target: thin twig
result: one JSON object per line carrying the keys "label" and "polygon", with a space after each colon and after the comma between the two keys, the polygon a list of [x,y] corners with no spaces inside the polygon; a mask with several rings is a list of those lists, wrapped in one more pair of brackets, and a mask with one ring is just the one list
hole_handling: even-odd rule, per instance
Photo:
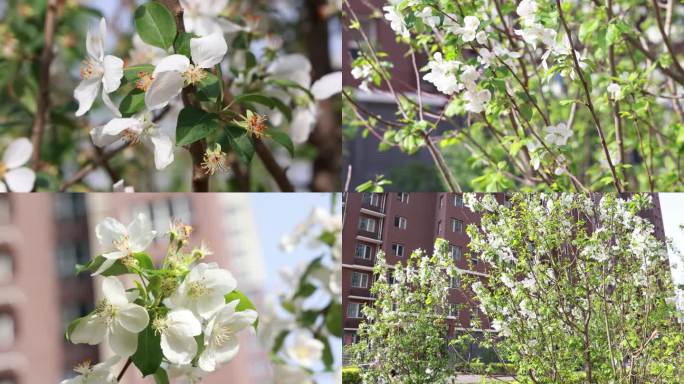
{"label": "thin twig", "polygon": [[32,128],[32,143],[33,147],[32,160],[34,169],[38,170],[40,166],[40,158],[42,142],[46,122],[50,107],[49,93],[50,81],[50,67],[54,56],[53,54],[54,36],[57,22],[58,4],[58,0],[49,0],[46,12],[44,30],[44,42],[41,59],[39,78],[37,108]]}
{"label": "thin twig", "polygon": [[287,177],[285,172],[276,161],[270,151],[260,138],[254,138],[254,149],[266,168],[275,180],[281,191],[286,192],[294,192],[294,188]]}
{"label": "thin twig", "polygon": [[127,369],[128,369],[132,362],[132,359],[130,358],[129,357],[124,366],[117,377],[117,382],[119,382],[123,377]]}

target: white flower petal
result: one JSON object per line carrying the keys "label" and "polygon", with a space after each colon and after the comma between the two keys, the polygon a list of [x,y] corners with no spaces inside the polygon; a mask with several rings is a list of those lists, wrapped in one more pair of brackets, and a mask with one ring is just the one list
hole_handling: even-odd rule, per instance
{"label": "white flower petal", "polygon": [[201,68],[210,68],[219,63],[220,63],[227,52],[228,47],[222,33],[216,33],[203,37],[190,39],[191,55],[194,63]]}
{"label": "white flower petal", "polygon": [[224,295],[229,293],[234,290],[237,286],[237,282],[231,273],[227,270],[219,268],[209,269],[204,272],[203,276],[205,283],[208,287],[212,287],[217,293]]}
{"label": "white flower petal", "polygon": [[170,137],[163,134],[157,132],[157,134],[152,134],[149,138],[154,151],[155,165],[158,170],[164,169],[174,161],[174,144]]}
{"label": "white flower petal", "polygon": [[215,351],[214,353],[213,348],[206,348],[200,356],[198,362],[198,366],[204,371],[209,372],[213,372],[216,368]]}
{"label": "white flower petal", "polygon": [[306,142],[316,123],[316,107],[312,105],[312,108],[298,108],[294,111],[294,115],[290,127],[290,134],[292,141],[296,144],[300,144]]}
{"label": "white flower petal", "polygon": [[186,309],[172,310],[167,316],[167,319],[169,323],[169,327],[173,329],[181,334],[189,336],[198,336],[202,331],[201,324],[199,321],[191,311]]}
{"label": "white flower petal", "polygon": [[164,107],[175,97],[180,94],[184,86],[184,80],[179,72],[173,71],[168,71],[157,74],[145,95],[145,102],[149,110],[159,109]]}
{"label": "white flower petal", "polygon": [[74,97],[79,103],[79,107],[76,113],[76,116],[81,116],[91,109],[92,105],[98,94],[100,89],[101,79],[99,78],[94,78],[90,79],[81,81],[74,91]]}
{"label": "white flower petal", "polygon": [[311,87],[311,91],[314,96],[316,100],[323,100],[327,99],[336,94],[341,93],[342,89],[342,72],[338,71],[326,75],[315,81]]}
{"label": "white flower petal", "polygon": [[[95,227],[96,236],[101,244],[105,247],[113,247],[113,243],[118,240],[123,236],[127,235],[127,229],[122,223],[115,219],[110,217],[107,217]],[[114,248],[107,248],[112,249]]]}
{"label": "white flower petal", "polygon": [[114,118],[105,125],[102,130],[102,134],[105,135],[113,136],[118,138],[121,133],[127,129],[129,129],[135,132],[140,132],[142,129],[141,123],[138,119],[132,118]]}
{"label": "white flower petal", "polygon": [[1,180],[0,182],[0,193],[7,193],[8,191],[6,186]]}
{"label": "white flower petal", "polygon": [[152,224],[145,214],[139,213],[129,225],[127,231],[129,234],[129,238],[133,251],[140,252],[145,250],[153,240],[156,235],[156,232],[152,230]]}
{"label": "white flower petal", "polygon": [[291,54],[280,56],[269,65],[267,72],[277,77],[291,80],[296,82],[305,88],[309,88],[311,84],[311,77],[310,73],[312,68],[310,61],[306,56],[299,54]]}
{"label": "white flower petal", "polygon": [[213,315],[225,304],[225,300],[224,295],[220,294],[212,293],[214,294],[207,294],[202,296],[197,299],[197,311],[200,316],[205,319],[209,319]]}
{"label": "white flower petal", "polygon": [[106,107],[117,117],[121,117],[122,115],[118,108],[113,102],[110,97],[106,92],[102,92],[102,99]]}
{"label": "white flower petal", "polygon": [[233,359],[237,354],[239,350],[239,341],[236,335],[226,340],[220,347],[216,347],[213,354],[214,360],[220,364],[226,363]]}
{"label": "white flower petal", "polygon": [[96,146],[101,147],[105,147],[112,144],[120,139],[118,136],[115,136],[104,134],[103,129],[104,131],[104,125],[99,127],[94,127],[90,132],[91,139]]}
{"label": "white flower petal", "polygon": [[86,47],[88,55],[93,59],[99,62],[103,61],[104,53],[104,39],[106,35],[106,22],[104,18],[102,18],[98,26],[100,30],[94,32],[89,29],[87,33],[86,42]]}
{"label": "white flower petal", "polygon": [[123,68],[124,64],[123,60],[117,57],[110,55],[104,56],[103,66],[104,72],[103,79],[104,91],[107,93],[111,93],[117,90],[121,83],[121,79],[123,76]]}
{"label": "white flower petal", "polygon": [[189,364],[195,356],[197,352],[197,344],[193,336],[186,336],[177,332],[164,332],[161,336],[161,347],[164,355],[171,363],[181,365]]}
{"label": "white flower petal", "polygon": [[111,276],[109,277],[105,277],[102,283],[102,291],[104,296],[109,303],[115,306],[120,306],[128,303],[128,302],[123,284],[115,277]]}
{"label": "white flower petal", "polygon": [[2,161],[6,167],[10,169],[20,167],[30,160],[33,149],[32,144],[30,140],[26,138],[20,138],[13,141],[5,150]]}
{"label": "white flower petal", "polygon": [[145,329],[149,322],[149,316],[146,310],[142,307],[136,304],[128,303],[120,307],[118,317],[119,322],[122,327],[131,332],[138,333]]}
{"label": "white flower petal", "polygon": [[5,177],[5,181],[7,184],[9,190],[13,192],[29,192],[33,189],[35,181],[35,175],[34,171],[25,167],[20,168],[12,169],[6,173]]}
{"label": "white flower petal", "polygon": [[181,73],[186,71],[190,65],[190,60],[186,56],[178,54],[174,54],[166,57],[160,60],[157,64],[153,73],[154,77],[155,76],[161,73],[170,71],[181,72]]}
{"label": "white flower petal", "polygon": [[138,335],[125,329],[121,326],[116,324],[111,328],[111,332],[109,335],[109,343],[113,351],[119,356],[124,357],[128,357],[134,354],[137,348],[138,340]]}
{"label": "white flower petal", "polygon": [[69,336],[70,341],[77,344],[82,343],[93,345],[101,343],[106,333],[107,327],[106,322],[100,318],[90,315],[89,316],[82,318]]}

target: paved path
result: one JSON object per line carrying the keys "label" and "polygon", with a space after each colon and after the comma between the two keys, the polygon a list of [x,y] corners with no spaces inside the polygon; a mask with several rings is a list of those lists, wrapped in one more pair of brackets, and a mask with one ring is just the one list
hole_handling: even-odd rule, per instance
{"label": "paved path", "polygon": [[[487,377],[484,376],[468,374],[459,374],[452,383],[457,384],[481,384],[483,379]],[[500,380],[492,379],[488,379],[486,383],[501,383],[501,381],[511,382],[514,381],[514,377],[505,376],[501,376],[496,378]]]}

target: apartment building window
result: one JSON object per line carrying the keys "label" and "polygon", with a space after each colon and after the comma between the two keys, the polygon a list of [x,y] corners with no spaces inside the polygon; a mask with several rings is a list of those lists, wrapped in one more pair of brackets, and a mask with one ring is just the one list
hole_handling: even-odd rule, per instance
{"label": "apartment building window", "polygon": [[404,257],[404,246],[400,244],[395,244],[397,243],[393,244],[392,245],[392,250],[394,255],[398,257]]}
{"label": "apartment building window", "polygon": [[462,249],[460,246],[450,245],[450,254],[453,261],[456,262],[460,261],[462,256]]}
{"label": "apartment building window", "polygon": [[455,289],[460,288],[460,279],[458,275],[454,276],[453,275],[450,279],[450,288]]}
{"label": "apartment building window", "polygon": [[357,288],[368,288],[368,283],[369,275],[366,273],[356,272],[352,272],[352,287]]}
{"label": "apartment building window", "polygon": [[400,202],[404,203],[408,203],[409,201],[409,193],[403,192],[399,193],[398,193],[397,197]]}
{"label": "apartment building window", "polygon": [[438,221],[438,229],[437,231],[440,236],[442,233],[442,221],[440,221],[442,220]]}
{"label": "apartment building window", "polygon": [[11,215],[11,210],[9,197],[5,195],[1,196],[0,197],[0,225],[9,224]]}
{"label": "apartment building window", "polygon": [[0,285],[4,284],[8,284],[12,282],[14,274],[14,261],[12,256],[9,250],[0,248]]}
{"label": "apartment building window", "polygon": [[357,302],[349,302],[347,308],[347,317],[350,318],[361,318],[361,308],[362,304]]}
{"label": "apartment building window", "polygon": [[453,303],[449,305],[449,316],[451,317],[455,317],[455,318],[459,317],[460,309],[460,305],[458,304],[453,304]]}
{"label": "apartment building window", "polygon": [[407,225],[407,219],[404,217],[399,216],[395,216],[394,222],[394,226],[397,228],[402,229],[406,229]]}
{"label": "apartment building window", "polygon": [[359,218],[359,229],[368,232],[375,232],[376,224],[376,220],[372,218],[363,216]]}
{"label": "apartment building window", "polygon": [[388,278],[388,283],[389,285],[393,285],[395,282],[394,274],[391,272],[390,271]]}
{"label": "apartment building window", "polygon": [[459,194],[458,194],[454,196],[454,206],[457,207],[463,207],[463,196]]}
{"label": "apartment building window", "polygon": [[444,203],[444,195],[440,195],[439,202],[439,208],[442,208]]}
{"label": "apartment building window", "polygon": [[473,266],[477,266],[479,262],[479,260],[477,256],[472,254],[470,259]]}
{"label": "apartment building window", "polygon": [[13,315],[10,311],[6,310],[2,310],[0,313],[0,349],[5,349],[10,347],[14,344],[15,336],[15,320]]}
{"label": "apartment building window", "polygon": [[461,220],[454,218],[452,218],[451,228],[453,233],[462,233],[463,231],[463,223]]}
{"label": "apartment building window", "polygon": [[372,258],[372,247],[369,245],[361,243],[357,243],[355,257],[358,258],[367,260],[371,260]]}
{"label": "apartment building window", "polygon": [[379,206],[380,202],[380,195],[375,193],[364,193],[362,198],[362,202],[371,206],[375,206],[375,207]]}

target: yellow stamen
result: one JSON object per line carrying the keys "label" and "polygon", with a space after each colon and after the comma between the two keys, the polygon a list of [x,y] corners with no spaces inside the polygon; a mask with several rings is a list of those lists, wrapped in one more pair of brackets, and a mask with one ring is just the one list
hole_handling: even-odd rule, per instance
{"label": "yellow stamen", "polygon": [[136,88],[141,90],[143,91],[147,91],[152,83],[154,79],[154,75],[144,72],[139,72],[138,75],[138,79],[136,82]]}
{"label": "yellow stamen", "polygon": [[188,85],[200,83],[202,81],[207,77],[207,73],[203,68],[193,65],[191,65],[182,75],[183,79],[184,79],[186,84]]}

